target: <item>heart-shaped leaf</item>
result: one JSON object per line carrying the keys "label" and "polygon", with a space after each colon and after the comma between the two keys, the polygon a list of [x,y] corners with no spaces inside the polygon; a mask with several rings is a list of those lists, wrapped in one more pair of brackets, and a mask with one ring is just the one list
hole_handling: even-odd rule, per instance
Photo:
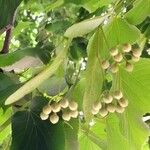
{"label": "heart-shaped leaf", "polygon": [[119,44],[129,43],[133,43],[137,41],[140,37],[140,32],[137,27],[128,23],[125,19],[119,18],[115,18],[107,24],[104,28],[105,34],[106,32],[106,37],[110,48],[111,48]]}
{"label": "heart-shaped leaf", "polygon": [[150,60],[148,59],[142,59],[141,61],[135,64],[134,72],[130,73],[129,73],[125,71],[123,65],[120,69],[120,78],[119,76],[120,82],[120,87],[123,92],[125,97],[129,100],[129,105],[124,113],[120,115],[114,116],[113,115],[107,118],[106,126],[107,126],[108,141],[108,145],[110,145],[107,150],[113,150],[118,149],[121,145],[125,146],[121,149],[128,150],[141,150],[143,146],[148,139],[148,137],[150,134],[148,127],[143,121],[142,118],[144,114],[150,112],[150,107],[149,103],[150,95],[150,84],[149,80],[150,72]]}
{"label": "heart-shaped leaf", "polygon": [[123,135],[127,138],[130,145],[134,149],[140,150],[150,134],[148,127],[146,127],[146,123],[145,125],[142,120],[142,116],[146,113],[150,112],[150,107],[149,103],[150,95],[150,84],[149,80],[150,72],[150,60],[148,59],[142,59],[141,61],[135,64],[135,67],[133,72],[132,73],[128,73],[122,68],[120,72],[121,87],[123,92],[124,92],[125,96],[129,101],[129,105],[126,112],[121,116],[125,119],[120,118],[121,122],[121,126],[123,133]]}
{"label": "heart-shaped leaf", "polygon": [[[22,111],[18,112],[13,116],[12,121],[12,139],[11,150],[21,150],[19,149],[26,150],[34,150],[32,149],[41,150],[41,149],[48,150],[52,150],[50,149],[57,150],[65,150],[65,138],[63,125],[62,121],[58,121],[60,122],[56,124],[55,125],[51,124],[49,120],[43,121],[40,119],[39,115],[42,110],[42,108],[45,104],[46,106],[46,101],[44,98],[40,97],[36,97],[33,101],[29,109],[31,111]],[[59,140],[59,145],[58,143]]]}

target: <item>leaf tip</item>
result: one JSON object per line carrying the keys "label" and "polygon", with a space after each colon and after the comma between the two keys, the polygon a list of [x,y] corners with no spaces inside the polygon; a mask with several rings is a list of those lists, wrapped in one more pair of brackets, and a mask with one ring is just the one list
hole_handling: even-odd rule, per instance
{"label": "leaf tip", "polygon": [[9,97],[8,97],[5,102],[4,104],[6,105],[10,105],[11,104],[10,99]]}

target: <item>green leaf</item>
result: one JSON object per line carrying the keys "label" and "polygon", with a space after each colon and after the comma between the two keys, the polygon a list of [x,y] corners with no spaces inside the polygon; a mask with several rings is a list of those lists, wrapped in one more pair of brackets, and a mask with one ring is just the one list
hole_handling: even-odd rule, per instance
{"label": "green leaf", "polygon": [[71,96],[73,97],[71,98],[77,101],[79,106],[79,110],[82,110],[83,100],[85,89],[86,80],[84,77],[82,78],[81,79],[77,84],[74,89]]}
{"label": "green leaf", "polygon": [[43,1],[29,0],[25,0],[29,2],[26,2],[23,8],[25,9],[29,9],[35,12],[40,13],[42,11],[44,11],[43,4],[42,6]]}
{"label": "green leaf", "polygon": [[149,146],[148,142],[143,146],[143,150],[149,150]]}
{"label": "green leaf", "polygon": [[144,21],[144,19],[150,15],[150,0],[136,0],[134,4],[134,7],[126,13],[125,17],[129,23],[130,22],[132,24],[137,25]]}
{"label": "green leaf", "polygon": [[15,82],[15,77],[13,80],[13,77],[10,77],[6,74],[0,72],[0,82],[1,80],[0,85],[0,91],[1,91],[14,84]]}
{"label": "green leaf", "polygon": [[81,37],[73,39],[72,44],[70,48],[71,49],[70,54],[71,59],[75,60],[73,61],[77,60],[78,61],[82,58],[88,57],[87,56],[87,50],[86,52],[87,43],[88,43],[86,39]]}
{"label": "green leaf", "polygon": [[4,103],[7,97],[11,95],[20,85],[18,84],[19,82],[18,78],[15,76],[17,75],[9,74],[0,73],[0,81],[1,79],[0,86],[0,107],[4,108]]}
{"label": "green leaf", "polygon": [[150,100],[150,84],[149,80],[150,72],[150,60],[148,59],[140,59],[142,60],[135,64],[135,67],[133,72],[132,73],[128,73],[122,68],[120,72],[121,84],[122,91],[124,92],[125,96],[129,101],[129,105],[127,109],[127,110],[123,116],[124,119],[120,119],[121,121],[121,127],[123,131],[124,136],[128,139],[129,144],[132,149],[141,150],[142,147],[144,143],[148,138],[150,134],[148,127],[144,124],[142,120],[142,116],[150,111],[149,98]]}
{"label": "green leaf", "polygon": [[38,48],[26,48],[22,50],[17,50],[17,51],[6,54],[1,54],[0,57],[0,67],[3,67],[11,65],[18,61],[26,56],[37,56],[41,54],[42,53],[40,49]]}
{"label": "green leaf", "polygon": [[33,67],[42,66],[43,65],[42,61],[38,58],[30,56],[27,56],[23,57],[23,58],[19,60],[15,63],[9,66],[3,67],[1,68],[5,71],[8,72],[15,71],[13,72],[18,73]]}
{"label": "green leaf", "polygon": [[11,134],[11,128],[10,123],[8,126],[2,127],[1,125],[4,123],[11,117],[12,113],[12,109],[10,107],[8,110],[4,112],[1,108],[0,111],[0,131],[3,127],[5,129],[1,132],[0,133],[0,146],[8,136],[9,135]]}
{"label": "green leaf", "polygon": [[14,84],[10,86],[9,86],[3,90],[1,91],[0,92],[0,107],[5,108],[7,108],[4,104],[7,98],[11,95],[19,88],[23,85],[21,84]]}
{"label": "green leaf", "polygon": [[105,122],[106,124],[106,118],[95,118],[94,122],[94,126],[93,124],[90,129],[93,133],[94,134],[98,137],[97,138],[101,139],[102,142],[103,140],[103,149],[107,149],[107,140],[106,127]]}
{"label": "green leaf", "polygon": [[[96,32],[94,36],[90,42],[91,51],[89,50],[88,52],[89,56],[88,60],[87,69],[86,83],[84,99],[83,104],[85,115],[86,118],[90,116],[90,112],[91,108],[93,102],[98,99],[98,95],[100,94],[101,90],[102,81],[101,81],[101,85],[99,82],[100,78],[102,80],[103,76],[97,73],[100,68],[100,64],[97,64],[97,67],[93,70],[95,64],[97,60],[96,57],[96,52],[93,50],[98,49],[100,56],[101,59],[107,58],[109,53],[108,54],[110,48],[119,44],[124,43],[132,43],[136,41],[140,36],[140,32],[139,31],[135,26],[131,25],[123,19],[119,18],[114,18],[113,21],[108,24],[101,31],[100,29]],[[111,150],[115,150],[122,146],[124,144],[125,144],[124,149],[127,150],[130,146],[128,139],[120,133],[121,128],[120,130],[119,122],[118,120],[113,118],[111,122],[109,119],[106,125],[107,125],[108,135],[107,134],[108,140],[108,149]],[[119,144],[117,145],[116,143],[119,139],[120,138]],[[127,37],[128,34],[131,34],[131,36]],[[89,62],[91,67],[89,70]],[[142,131],[140,127],[139,132],[141,132]],[[136,116],[132,114],[131,116],[135,117]],[[133,122],[128,120],[128,122],[134,123]],[[127,78],[127,75],[125,75],[125,78]],[[146,136],[148,132],[146,130],[146,134]],[[134,140],[130,140],[131,143]],[[130,83],[131,81],[133,79],[130,79]],[[137,108],[141,107],[139,105]],[[136,125],[134,124],[133,128]],[[93,43],[91,42],[93,39]],[[93,53],[92,57],[91,53]],[[142,82],[142,81],[143,80],[139,81]],[[140,91],[136,92],[139,93],[139,92]],[[148,103],[147,106],[149,106]],[[132,119],[134,118],[129,118]],[[138,121],[137,124],[139,123]],[[113,141],[112,139],[113,136]]]}
{"label": "green leaf", "polygon": [[150,38],[150,24],[149,24],[145,32],[146,33],[144,33],[147,38]]}
{"label": "green leaf", "polygon": [[104,137],[106,136],[104,135],[103,137],[103,135],[105,131],[104,131],[105,129],[103,125],[98,122],[95,122],[97,123],[92,126],[90,126],[90,128],[85,127],[84,125],[82,126],[81,127],[79,136],[80,146],[80,150],[88,149],[89,150],[106,150],[107,148],[106,141]]}
{"label": "green leaf", "polygon": [[140,37],[140,31],[135,26],[128,23],[125,19],[119,18],[113,18],[113,20],[107,24],[104,28],[104,31],[106,35],[107,41],[109,48],[111,48],[119,44],[129,43],[133,43],[137,41]]}
{"label": "green leaf", "polygon": [[35,98],[32,102],[30,109],[30,111],[24,111],[18,112],[13,116],[12,121],[12,142],[10,150],[21,150],[19,149],[26,150],[35,150],[33,149],[40,150],[61,150],[59,149],[64,150],[65,148],[65,138],[63,124],[60,120],[56,125],[51,124],[49,120],[43,121],[40,119],[39,115],[42,110],[42,107],[47,104],[46,103],[47,100],[41,97],[35,97]]}
{"label": "green leaf", "polygon": [[79,124],[79,120],[77,119],[73,119],[69,122],[69,126],[68,124],[65,124],[64,129],[65,133],[66,149],[64,150],[79,150],[78,134]]}
{"label": "green leaf", "polygon": [[90,13],[93,12],[99,8],[107,5],[113,2],[115,0],[87,0],[89,1],[85,0],[64,0],[65,3],[73,3],[79,6],[81,6],[88,10]]}
{"label": "green leaf", "polygon": [[92,31],[98,27],[109,15],[106,15],[102,17],[97,17],[90,19],[85,20],[81,22],[77,23],[73,25],[67,29],[64,35],[69,38],[73,38],[82,36]]}
{"label": "green leaf", "polygon": [[14,1],[10,0],[0,0],[0,9],[1,7],[0,12],[0,21],[1,19],[0,24],[0,29],[4,28],[6,26],[11,23],[11,22],[13,18],[14,13],[17,8],[20,4],[22,0],[12,0]]}
{"label": "green leaf", "polygon": [[20,21],[14,29],[12,34],[14,35],[12,36],[16,36],[15,37],[19,35],[21,32],[23,30],[29,27],[32,23],[30,22],[26,22]]}
{"label": "green leaf", "polygon": [[148,127],[142,120],[142,116],[150,111],[149,98],[150,100],[150,84],[149,80],[150,72],[150,60],[148,59],[141,59],[137,64],[136,62],[135,67],[132,73],[129,73],[124,70],[124,66],[123,65],[120,69],[120,85],[125,97],[129,100],[129,105],[124,113],[120,115],[118,115],[118,120],[114,115],[112,118],[112,116],[107,119],[107,127],[108,141],[108,145],[110,145],[109,150],[114,150],[118,149],[121,145],[124,145],[123,149],[126,150],[141,150],[143,146],[148,139],[148,137],[150,134]]}
{"label": "green leaf", "polygon": [[[104,121],[103,123],[101,119],[100,121],[100,119],[96,121],[96,118],[95,121],[93,117],[93,125],[89,125],[91,126],[88,128],[83,125],[81,125],[80,133],[79,138],[80,142],[81,142],[83,143],[80,143],[80,146],[86,147],[87,145],[88,142],[89,143],[89,147],[93,148],[95,150],[95,149],[97,150],[97,149],[101,150],[99,149],[106,150],[107,148],[107,142],[106,137],[105,126]],[[82,139],[87,140],[87,143],[85,142],[82,142],[82,140]]]}
{"label": "green leaf", "polygon": [[66,57],[70,41],[68,43],[68,41],[64,44],[65,43],[60,44],[58,48],[56,49],[59,51],[61,51],[57,56],[50,66],[49,66],[44,70],[36,76],[26,83],[14,93],[6,99],[5,104],[8,105],[13,103],[17,101],[23,97],[27,94],[31,92],[38,87],[51,76],[56,72],[59,67]]}
{"label": "green leaf", "polygon": [[[102,59],[105,59],[109,57],[109,52],[110,48],[111,48],[119,44],[129,43],[133,43],[139,39],[140,37],[140,31],[135,26],[128,23],[125,19],[119,18],[113,18],[109,23],[102,28],[99,29],[99,31],[97,31],[98,36],[99,34],[97,41],[98,39],[97,46],[99,45],[99,53]],[[129,35],[131,36],[126,36]]]}
{"label": "green leaf", "polygon": [[[142,113],[145,113],[150,111],[150,107],[148,99],[150,98],[150,92],[149,94],[150,86],[149,78],[150,72],[150,60],[148,59],[144,59],[140,58],[142,59],[137,63],[134,64],[134,69],[132,73],[127,73],[124,69],[124,67],[121,68],[120,74],[121,78],[122,88],[124,91],[129,100],[130,105],[128,106],[132,105],[132,108],[135,107]],[[141,91],[142,89],[142,93]]]}
{"label": "green leaf", "polygon": [[57,0],[56,2],[48,4],[45,9],[46,12],[48,12],[57,8],[61,6],[62,4],[63,6],[64,0]]}
{"label": "green leaf", "polygon": [[135,150],[137,149],[132,149],[130,145],[128,145],[128,139],[125,138],[120,131],[121,130],[119,126],[119,122],[118,118],[114,115],[112,115],[108,117],[107,120],[106,125],[107,141],[107,150],[117,150],[121,148],[123,150]]}
{"label": "green leaf", "polygon": [[79,137],[80,145],[80,150],[101,150],[99,146],[98,146],[93,142],[86,136],[84,134]]}
{"label": "green leaf", "polygon": [[87,0],[89,1],[85,0],[81,0],[84,2],[82,2],[82,6],[88,10],[89,12],[93,12],[99,8],[105,6],[106,6],[114,1],[115,0]]}
{"label": "green leaf", "polygon": [[87,121],[91,121],[90,120],[92,116],[91,112],[92,108],[92,106],[93,102],[99,100],[103,83],[103,73],[102,69],[100,65],[101,61],[101,56],[99,56],[100,46],[100,37],[99,30],[97,30],[97,31],[94,35],[90,40],[88,47],[89,54],[88,57],[88,61],[87,65],[86,76],[85,91],[83,101],[83,108],[85,116],[85,119],[86,117]]}
{"label": "green leaf", "polygon": [[71,22],[67,20],[61,20],[59,21],[53,22],[48,24],[45,26],[46,30],[47,30],[53,33],[58,34],[64,34],[65,30],[71,25]]}

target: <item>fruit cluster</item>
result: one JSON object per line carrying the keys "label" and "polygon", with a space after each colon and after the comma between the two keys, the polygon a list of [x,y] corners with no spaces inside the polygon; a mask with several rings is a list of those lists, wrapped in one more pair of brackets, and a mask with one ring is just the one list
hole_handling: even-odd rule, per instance
{"label": "fruit cluster", "polygon": [[72,118],[77,118],[78,116],[78,104],[74,101],[69,101],[66,99],[64,99],[59,102],[52,102],[52,104],[48,104],[45,106],[43,108],[42,112],[40,114],[40,118],[43,120],[47,120],[49,117],[50,122],[53,124],[54,124],[58,123],[60,116],[59,114],[58,116],[58,113],[61,114],[62,119],[66,121],[68,121]]}
{"label": "fruit cluster", "polygon": [[94,103],[92,107],[92,114],[95,115],[100,114],[100,116],[104,117],[109,113],[113,113],[115,112],[119,113],[123,113],[125,109],[128,105],[128,100],[123,97],[123,93],[120,91],[115,91],[112,93],[108,92],[104,92],[102,95],[101,100],[99,101],[94,102]]}
{"label": "fruit cluster", "polygon": [[[111,72],[114,73],[118,72],[119,68],[120,67],[118,67],[120,63],[124,61],[126,62],[125,65],[125,70],[129,72],[132,72],[133,70],[133,63],[130,63],[133,62],[138,62],[142,53],[142,51],[138,48],[132,48],[132,45],[128,43],[127,44],[121,45],[119,45],[115,47],[110,50],[110,56],[112,56],[108,59],[103,60],[101,64],[102,68],[105,70],[110,69]],[[130,56],[132,61],[130,62],[129,61],[127,58],[127,56]]]}

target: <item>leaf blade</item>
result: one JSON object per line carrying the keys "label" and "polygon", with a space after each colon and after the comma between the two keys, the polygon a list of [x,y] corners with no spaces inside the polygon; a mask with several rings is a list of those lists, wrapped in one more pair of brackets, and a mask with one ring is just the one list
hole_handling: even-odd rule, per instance
{"label": "leaf blade", "polygon": [[[22,149],[23,150],[30,150],[34,149],[41,150],[39,149],[50,150],[50,149],[57,150],[61,150],[59,149],[65,150],[65,140],[64,129],[62,121],[58,121],[60,122],[56,124],[55,125],[51,124],[49,120],[44,121],[40,119],[39,115],[42,110],[42,107],[46,105],[47,104],[47,100],[45,98],[41,97],[35,97],[31,104],[30,108],[30,111],[26,110],[27,111],[19,111],[13,115],[12,120],[12,137],[11,150],[18,150]],[[58,143],[59,141],[59,145]]]}
{"label": "leaf blade", "polygon": [[98,57],[102,57],[97,55],[99,55],[100,47],[99,43],[100,38],[99,31],[98,29],[97,31],[91,39],[89,43],[88,49],[89,51],[88,61],[87,66],[86,77],[85,91],[83,99],[83,109],[85,117],[88,120],[86,121],[90,121],[90,120],[92,116],[91,112],[93,103],[98,100],[100,96],[103,83],[103,73],[102,69],[100,65],[100,62]]}
{"label": "leaf blade", "polygon": [[132,24],[137,25],[141,23],[143,21],[144,21],[145,18],[150,15],[150,0],[138,0],[136,1],[135,2],[134,7],[126,13],[125,17],[129,23],[130,22]]}
{"label": "leaf blade", "polygon": [[[124,145],[124,150],[141,150],[143,145],[144,145],[150,134],[150,132],[147,125],[142,121],[142,118],[145,113],[149,112],[150,108],[149,102],[150,96],[149,90],[150,90],[149,86],[150,84],[148,81],[150,73],[150,63],[149,59],[142,59],[137,63],[136,62],[135,67],[132,73],[129,73],[125,71],[123,66],[121,66],[120,71],[120,87],[125,97],[128,99],[129,103],[128,107],[127,107],[125,112],[122,114],[115,114],[118,116],[111,116],[107,118],[107,122],[106,124],[108,132],[107,133],[109,138],[108,141],[108,145],[112,145],[108,148],[111,150],[113,149],[115,150],[119,146]],[[116,144],[115,140],[120,142]],[[119,139],[121,140],[117,140],[117,138]],[[142,93],[141,91],[142,88]]]}

